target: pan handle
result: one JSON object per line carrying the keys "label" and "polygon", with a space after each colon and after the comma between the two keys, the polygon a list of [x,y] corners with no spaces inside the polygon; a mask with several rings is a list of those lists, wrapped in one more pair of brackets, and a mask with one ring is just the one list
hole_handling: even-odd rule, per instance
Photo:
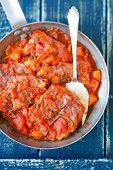
{"label": "pan handle", "polygon": [[0,1],[5,12],[10,24],[13,30],[14,29],[15,29],[19,27],[27,24],[27,22],[20,6],[18,0],[0,0]]}

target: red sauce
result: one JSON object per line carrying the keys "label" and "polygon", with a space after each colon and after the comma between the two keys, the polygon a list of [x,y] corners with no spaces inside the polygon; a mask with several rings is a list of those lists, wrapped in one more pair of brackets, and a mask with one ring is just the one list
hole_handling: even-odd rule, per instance
{"label": "red sauce", "polygon": [[[12,44],[8,46],[3,57],[3,63],[0,64],[0,110],[2,114],[19,133],[29,137],[39,140],[60,140],[68,136],[77,129],[78,126],[81,121],[85,108],[81,103],[78,97],[73,95],[65,88],[65,84],[71,81],[72,77],[72,57],[70,37],[62,31],[55,28],[53,28],[44,32],[40,30],[33,31],[31,36]],[[101,72],[96,66],[88,49],[78,42],[77,47],[77,60],[78,80],[83,83],[88,90],[89,94],[89,108],[93,106],[97,102],[98,98],[98,91],[101,80]]]}

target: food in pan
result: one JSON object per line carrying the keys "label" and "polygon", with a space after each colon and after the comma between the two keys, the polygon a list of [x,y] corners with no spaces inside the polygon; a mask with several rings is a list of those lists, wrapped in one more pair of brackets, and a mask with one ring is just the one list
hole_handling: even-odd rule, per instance
{"label": "food in pan", "polygon": [[[82,119],[83,114],[85,109],[78,97],[74,95],[65,88],[65,84],[72,80],[72,57],[70,36],[60,30],[56,28],[52,28],[44,31],[40,30],[36,30],[28,37],[11,44],[7,48],[3,57],[2,58],[2,62],[0,65],[0,110],[3,117],[9,121],[11,125],[21,134],[39,140],[50,140],[54,141],[63,139],[70,135],[71,133],[75,132]],[[97,69],[96,65],[88,49],[78,42],[77,47],[77,69],[78,73],[77,77],[80,82],[82,82],[87,89],[89,94],[89,108],[93,107],[93,106],[98,100],[98,91],[101,81],[101,70]]]}

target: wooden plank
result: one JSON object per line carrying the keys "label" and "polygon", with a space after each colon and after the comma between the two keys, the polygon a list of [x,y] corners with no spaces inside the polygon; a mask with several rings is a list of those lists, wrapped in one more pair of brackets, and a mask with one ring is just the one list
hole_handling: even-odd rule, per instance
{"label": "wooden plank", "polygon": [[40,21],[40,0],[19,0],[19,2],[23,11],[26,18],[28,22],[33,22]]}
{"label": "wooden plank", "polygon": [[[38,154],[38,151],[35,149],[31,149],[27,147],[23,146],[19,144],[18,144],[7,137],[0,132],[0,158],[36,158]],[[35,21],[39,21],[40,19],[40,0],[33,0],[35,1],[29,0],[19,0],[20,3],[23,11],[24,12],[28,22]],[[2,38],[5,34],[11,30],[11,28],[6,17],[4,12],[0,4],[0,38]]]}
{"label": "wooden plank", "polygon": [[[105,31],[106,25],[105,26],[106,16],[106,0],[87,0],[80,0],[82,1],[74,0],[69,0],[71,1],[65,0],[60,0],[59,3],[59,8],[57,5],[58,5],[58,1],[52,1],[51,4],[51,8],[50,5],[47,0],[43,0],[43,3],[46,8],[42,8],[42,20],[51,20],[51,18],[56,21],[56,14],[54,19],[53,13],[56,11],[57,17],[57,21],[68,24],[67,23],[67,15],[68,11],[71,6],[76,6],[78,9],[80,13],[80,19],[79,30],[86,34],[97,46],[103,54],[103,56],[105,56],[106,36],[105,38],[106,29]],[[101,120],[91,133],[84,138],[78,142],[68,147],[62,148],[63,149],[47,150],[41,150],[39,154],[40,158],[47,158],[45,157],[54,158],[84,158],[91,157],[89,158],[98,157],[103,157],[104,155],[104,115]],[[47,16],[45,17],[43,19],[43,16]],[[56,7],[56,5],[57,6],[57,10]]]}
{"label": "wooden plank", "polygon": [[41,15],[41,20],[44,21],[57,21],[60,19],[58,18],[59,12],[59,4],[60,0],[56,0],[58,1],[54,0],[50,1],[52,0],[42,0],[41,7],[41,12],[42,10]]}
{"label": "wooden plank", "polygon": [[49,159],[43,160],[37,159],[39,160],[33,159],[5,159],[1,160],[0,161],[0,169],[9,170],[30,170],[28,169],[37,170],[35,169],[41,170],[45,170],[43,169],[49,170],[53,170],[51,169],[58,170],[62,169],[65,170],[72,170],[72,169],[76,170],[80,169],[81,170],[109,170],[113,169],[113,160],[111,159],[100,159],[96,160],[84,159],[64,160],[59,160]]}
{"label": "wooden plank", "polygon": [[[102,134],[102,129],[101,131],[102,123],[101,121],[88,135],[81,140],[69,146],[62,148],[58,149],[46,150],[40,150],[39,154],[39,158],[59,158],[64,159],[83,158],[89,158],[93,159],[94,158],[103,157],[103,150],[104,150],[103,146],[101,142],[103,142],[103,136],[99,134]],[[98,136],[98,140],[97,138]]]}
{"label": "wooden plank", "polygon": [[109,72],[110,82],[111,86],[110,88],[110,92],[109,101],[107,107],[107,111],[106,128],[106,156],[109,157],[113,157],[113,129],[112,131],[113,127],[113,85],[112,87],[113,83],[113,2],[112,0],[108,0],[107,3],[107,64]]}
{"label": "wooden plank", "polygon": [[0,132],[0,158],[37,158],[37,151],[36,149],[32,149],[19,144],[13,141]]}
{"label": "wooden plank", "polygon": [[2,7],[0,3],[0,39],[6,35],[6,33],[8,33],[11,29],[8,21],[6,17]]}

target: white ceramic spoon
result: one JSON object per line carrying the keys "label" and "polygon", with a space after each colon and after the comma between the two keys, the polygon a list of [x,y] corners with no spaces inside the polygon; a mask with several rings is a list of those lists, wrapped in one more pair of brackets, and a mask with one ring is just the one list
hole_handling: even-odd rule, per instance
{"label": "white ceramic spoon", "polygon": [[77,40],[78,26],[79,18],[79,14],[76,8],[75,7],[71,7],[71,8],[68,13],[68,17],[67,15],[69,27],[71,39],[72,47],[73,64],[73,81],[70,81],[72,82],[66,84],[66,88],[74,94],[79,97],[79,98],[81,102],[84,106],[85,108],[85,112],[82,118],[82,125],[83,125],[86,119],[88,108],[88,103],[89,97],[87,89],[85,88],[83,84],[78,81],[77,80],[77,66],[76,61],[78,60],[76,60],[77,44]]}

